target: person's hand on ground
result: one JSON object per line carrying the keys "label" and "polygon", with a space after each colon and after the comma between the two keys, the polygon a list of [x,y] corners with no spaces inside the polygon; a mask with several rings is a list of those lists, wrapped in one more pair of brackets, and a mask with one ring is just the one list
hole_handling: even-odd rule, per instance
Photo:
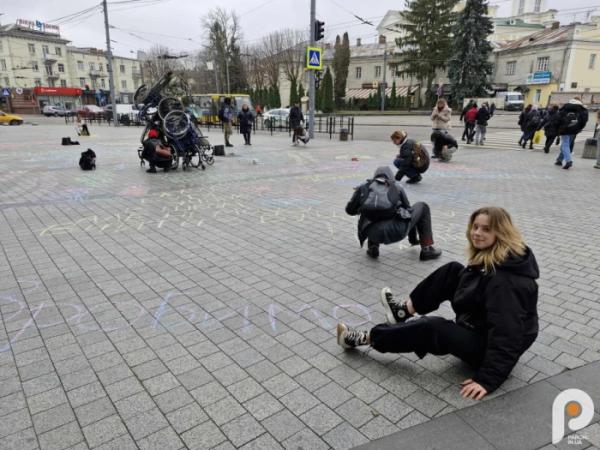
{"label": "person's hand on ground", "polygon": [[479,384],[475,382],[471,379],[467,379],[461,383],[462,388],[461,389],[461,396],[465,398],[469,398],[475,400],[480,400],[487,394],[487,390]]}

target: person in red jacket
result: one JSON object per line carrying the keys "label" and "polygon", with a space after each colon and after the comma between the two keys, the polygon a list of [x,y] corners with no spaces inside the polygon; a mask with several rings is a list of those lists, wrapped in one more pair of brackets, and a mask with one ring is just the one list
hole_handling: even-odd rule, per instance
{"label": "person in red jacket", "polygon": [[[405,301],[395,298],[389,288],[382,288],[381,297],[388,323],[375,325],[370,331],[352,329],[342,322],[337,325],[337,343],[345,349],[367,345],[382,353],[414,353],[421,359],[427,354],[440,355],[453,354],[474,368],[474,375],[461,383],[461,393],[463,397],[479,400],[499,387],[507,378],[521,356],[534,342],[539,331],[537,310],[539,269],[533,252],[525,244],[507,211],[499,207],[483,207],[473,212],[467,226],[468,251],[468,263],[466,267],[457,262],[450,262],[437,269],[416,286]],[[453,321],[442,317],[425,315],[438,309],[443,301],[449,301],[456,316]],[[420,317],[411,319],[417,313]]]}
{"label": "person in red jacket", "polygon": [[467,125],[468,130],[467,135],[467,144],[471,144],[473,140],[474,136],[478,109],[476,103],[473,103],[473,106],[465,114],[464,119]]}

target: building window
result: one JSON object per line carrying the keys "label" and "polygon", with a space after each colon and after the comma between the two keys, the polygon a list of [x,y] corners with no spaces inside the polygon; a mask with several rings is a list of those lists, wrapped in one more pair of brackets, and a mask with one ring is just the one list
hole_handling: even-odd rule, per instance
{"label": "building window", "polygon": [[534,7],[534,11],[535,13],[539,13],[541,9],[541,0],[535,0]]}
{"label": "building window", "polygon": [[62,56],[62,49],[59,47],[55,47],[55,54],[58,56]]}
{"label": "building window", "polygon": [[506,64],[506,75],[513,75],[515,74],[516,66],[516,61],[508,61]]}
{"label": "building window", "polygon": [[67,87],[67,83],[66,80],[62,79],[61,78],[60,83],[61,87]]}
{"label": "building window", "polygon": [[45,73],[48,75],[53,75],[53,73],[52,66],[50,65],[45,65]]}
{"label": "building window", "polygon": [[0,62],[0,70],[6,71],[7,69],[6,61],[3,59],[1,59]]}
{"label": "building window", "polygon": [[60,63],[58,65],[58,72],[60,73],[64,73],[65,69],[64,71],[64,64]]}
{"label": "building window", "polygon": [[120,73],[123,74],[125,73],[125,65],[120,65]]}
{"label": "building window", "polygon": [[10,81],[8,77],[5,77],[4,80],[4,84],[5,86],[9,86],[10,85]]}
{"label": "building window", "polygon": [[355,75],[356,79],[361,79],[362,73],[362,68],[360,67],[356,67]]}
{"label": "building window", "polygon": [[35,86],[41,86],[42,84],[41,80],[40,78],[36,78],[34,81]]}
{"label": "building window", "polygon": [[125,80],[121,80],[121,87],[124,89],[128,88],[127,87],[127,81]]}
{"label": "building window", "polygon": [[381,66],[375,66],[375,77],[377,78],[381,77]]}
{"label": "building window", "polygon": [[54,79],[48,79],[48,86],[51,87],[55,87],[55,83]]}
{"label": "building window", "polygon": [[595,67],[596,58],[596,54],[590,54],[589,63],[588,68],[590,69],[594,69]]}
{"label": "building window", "polygon": [[549,57],[541,57],[537,58],[537,71],[547,71],[549,67]]}
{"label": "building window", "polygon": [[32,71],[37,72],[39,71],[38,61],[31,61],[31,65]]}
{"label": "building window", "polygon": [[519,0],[518,13],[519,14],[523,14],[524,12],[525,0]]}
{"label": "building window", "polygon": [[541,97],[541,89],[536,89],[535,95],[534,98],[534,103],[539,104]]}
{"label": "building window", "polygon": [[90,63],[89,64],[90,71],[95,71],[95,64],[92,62]]}
{"label": "building window", "polygon": [[28,50],[30,54],[35,54],[35,44],[29,43],[28,46]]}
{"label": "building window", "polygon": [[79,81],[80,87],[85,87],[85,78],[79,78]]}
{"label": "building window", "polygon": [[101,78],[100,83],[102,88],[105,88],[105,79],[103,78]]}
{"label": "building window", "polygon": [[83,71],[84,69],[84,65],[83,61],[77,61],[77,67],[79,71]]}
{"label": "building window", "polygon": [[42,51],[43,55],[45,55],[49,54],[49,49],[48,45],[42,45]]}
{"label": "building window", "polygon": [[572,82],[571,85],[571,89],[576,89],[578,85],[578,82]]}
{"label": "building window", "polygon": [[98,65],[98,69],[101,73],[103,70],[103,65],[104,64],[100,63]]}

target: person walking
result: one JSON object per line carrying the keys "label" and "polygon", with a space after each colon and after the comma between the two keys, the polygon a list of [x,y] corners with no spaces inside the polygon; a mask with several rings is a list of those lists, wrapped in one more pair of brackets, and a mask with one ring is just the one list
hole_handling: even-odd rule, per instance
{"label": "person walking", "polygon": [[237,116],[240,129],[240,133],[244,136],[244,145],[251,145],[251,137],[252,129],[254,121],[254,116],[253,112],[249,109],[249,105],[245,102]]}
{"label": "person walking", "polygon": [[421,261],[436,259],[441,255],[442,251],[434,247],[430,208],[425,202],[418,202],[411,205],[402,186],[394,178],[392,170],[387,166],[383,166],[376,169],[373,178],[358,186],[346,207],[346,213],[352,216],[360,215],[358,223],[358,237],[361,247],[367,239],[367,255],[374,259],[379,257],[379,244],[389,244],[401,241],[407,236],[411,245],[421,245],[421,251],[419,257]]}
{"label": "person walking", "polygon": [[544,153],[549,153],[551,147],[555,139],[557,139],[559,130],[560,122],[559,107],[555,104],[551,104],[548,108],[548,112],[545,119],[542,124],[546,138],[544,149]]}
{"label": "person walking", "polygon": [[475,145],[483,145],[485,139],[488,122],[491,117],[487,102],[484,102],[481,107],[477,112],[476,117],[476,126],[475,141]]}
{"label": "person walking", "polygon": [[522,146],[524,138],[526,134],[526,127],[527,117],[531,110],[533,106],[529,103],[519,115],[518,122],[518,126],[519,124],[521,132],[521,136],[518,142],[518,146]]}
{"label": "person walking", "polygon": [[298,145],[298,140],[303,134],[302,123],[304,119],[303,115],[298,103],[295,103],[290,110],[289,117],[289,125],[292,132],[292,143],[294,146]]}
{"label": "person walking", "polygon": [[471,144],[474,138],[477,115],[478,110],[477,103],[474,102],[471,107],[466,113],[464,117],[466,123],[467,129],[467,144]]}
{"label": "person walking", "polygon": [[[361,346],[369,346],[381,353],[414,353],[422,360],[427,354],[440,355],[452,354],[474,368],[474,375],[461,383],[460,393],[463,397],[478,400],[495,391],[506,380],[521,356],[535,341],[539,332],[537,305],[539,269],[533,252],[526,244],[507,211],[498,207],[484,207],[472,212],[467,226],[468,262],[466,268],[460,262],[451,262],[440,267],[418,284],[404,301],[395,297],[389,288],[382,288],[381,299],[388,323],[376,325],[368,331],[354,329],[343,323],[337,324],[337,344],[346,349]],[[436,310],[444,301],[449,301],[455,314],[455,320],[448,320],[442,317],[425,315]],[[420,317],[409,320],[418,313]]]}
{"label": "person walking", "polygon": [[494,117],[493,116],[495,112],[496,108],[495,102],[492,102],[490,106],[490,117]]}
{"label": "person walking", "polygon": [[413,153],[414,153],[416,142],[413,140],[408,138],[406,132],[402,131],[395,131],[391,136],[392,142],[399,147],[399,152],[393,162],[394,166],[398,169],[394,179],[400,182],[405,175],[409,178],[407,183],[411,184],[420,182],[422,179],[421,173],[415,168],[413,163],[414,157]]}
{"label": "person walking", "polygon": [[529,149],[533,150],[533,140],[535,133],[540,127],[542,122],[537,106],[532,106],[531,110],[530,110],[525,119],[525,132],[523,137],[522,146],[525,150],[528,140],[530,144]]}
{"label": "person walking", "polygon": [[574,98],[562,106],[559,111],[560,119],[559,133],[561,142],[559,155],[554,164],[561,166],[564,160],[563,169],[568,170],[573,164],[571,155],[572,151],[571,143],[579,132],[585,128],[588,120],[588,112],[578,96]]}
{"label": "person walking", "polygon": [[463,133],[461,139],[463,141],[465,141],[468,135],[468,123],[465,118],[466,113],[471,109],[474,102],[473,100],[469,100],[469,101],[466,106],[462,109],[459,121],[464,121],[464,126]]}
{"label": "person walking", "polygon": [[451,117],[452,111],[449,107],[445,99],[439,99],[431,114],[432,128],[433,131],[444,131],[448,132],[451,127]]}
{"label": "person walking", "polygon": [[598,110],[596,116],[596,122],[595,127],[594,134],[596,141],[597,150],[596,157],[596,163],[593,168],[600,169],[600,110]]}
{"label": "person walking", "polygon": [[232,134],[232,121],[234,116],[234,112],[231,103],[231,98],[225,97],[223,105],[219,112],[218,116],[222,123],[223,127],[224,138],[226,147],[233,147],[229,140],[229,139]]}

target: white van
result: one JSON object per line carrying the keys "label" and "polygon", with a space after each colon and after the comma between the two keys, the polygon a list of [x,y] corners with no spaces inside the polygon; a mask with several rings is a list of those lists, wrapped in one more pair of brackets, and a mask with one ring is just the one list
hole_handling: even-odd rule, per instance
{"label": "white van", "polygon": [[503,92],[499,92],[496,94],[496,98],[501,100],[501,102],[497,102],[497,107],[502,107],[500,104],[504,104],[503,105],[503,109],[510,111],[519,111],[523,110],[524,105],[524,101],[523,94],[517,91],[507,91]]}

